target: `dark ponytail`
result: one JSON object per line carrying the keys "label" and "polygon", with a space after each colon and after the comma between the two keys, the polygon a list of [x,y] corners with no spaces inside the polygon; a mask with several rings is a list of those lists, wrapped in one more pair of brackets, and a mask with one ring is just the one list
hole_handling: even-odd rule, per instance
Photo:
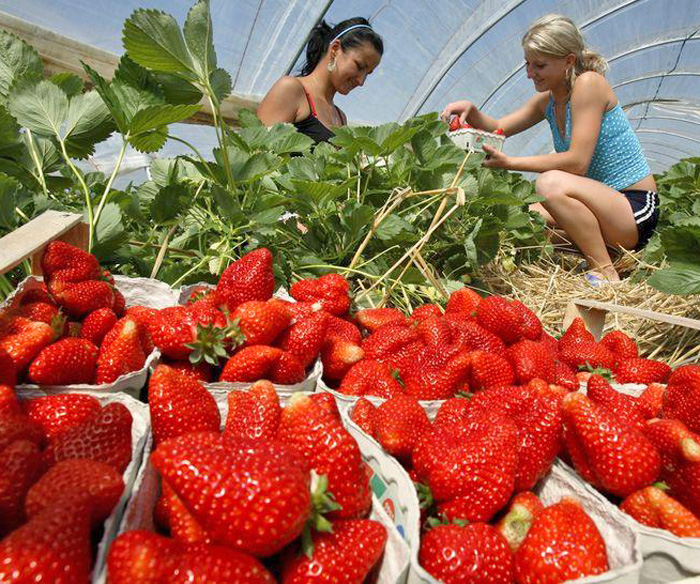
{"label": "dark ponytail", "polygon": [[[356,17],[341,22],[332,27],[323,20],[311,31],[306,49],[306,61],[301,70],[300,75],[305,76],[310,74],[316,67],[328,51],[331,41],[345,30],[355,25],[369,25],[369,21],[361,17]],[[381,57],[384,49],[382,39],[374,30],[367,28],[358,28],[350,31],[340,37],[341,48],[345,51],[359,46],[365,43],[370,43]]]}

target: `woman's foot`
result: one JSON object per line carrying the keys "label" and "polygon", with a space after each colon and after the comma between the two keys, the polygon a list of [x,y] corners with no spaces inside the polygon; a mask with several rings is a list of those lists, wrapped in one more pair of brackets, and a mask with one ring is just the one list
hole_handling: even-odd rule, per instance
{"label": "woman's foot", "polygon": [[619,284],[621,281],[616,271],[615,274],[616,278],[614,279],[607,277],[607,275],[599,272],[594,271],[590,271],[586,273],[585,272],[584,277],[589,284],[593,287],[597,288],[607,286]]}

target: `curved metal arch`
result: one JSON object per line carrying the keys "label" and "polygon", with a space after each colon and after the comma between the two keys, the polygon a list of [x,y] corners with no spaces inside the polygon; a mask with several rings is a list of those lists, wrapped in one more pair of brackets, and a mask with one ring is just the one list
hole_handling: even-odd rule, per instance
{"label": "curved metal arch", "polygon": [[668,158],[671,162],[669,166],[674,164],[680,161],[682,158],[668,154],[664,152],[653,150],[650,149],[649,152],[657,156],[660,156]]}
{"label": "curved metal arch", "polygon": [[638,117],[630,117],[628,118],[630,122],[634,121],[655,120],[664,120],[678,122],[687,123],[700,126],[700,121],[696,121],[687,119],[680,118],[676,118],[669,116],[656,116]]}
{"label": "curved metal arch", "polygon": [[697,155],[699,151],[690,150],[685,148],[681,148],[662,142],[646,140],[640,140],[640,144],[642,144],[642,147],[645,152],[650,148],[654,148],[658,147],[664,149],[671,149],[678,152],[684,156],[688,156],[688,157]]}
{"label": "curved metal arch", "polygon": [[661,130],[649,129],[639,129],[641,130],[636,130],[635,134],[656,134],[672,136],[683,139],[700,144],[700,139],[671,132]]}
{"label": "curved metal arch", "polygon": [[656,73],[635,78],[618,83],[612,86],[613,89],[634,83],[655,79],[673,77],[683,77],[687,76],[692,77],[700,77],[700,72],[694,72],[691,71],[687,72],[672,72]]}

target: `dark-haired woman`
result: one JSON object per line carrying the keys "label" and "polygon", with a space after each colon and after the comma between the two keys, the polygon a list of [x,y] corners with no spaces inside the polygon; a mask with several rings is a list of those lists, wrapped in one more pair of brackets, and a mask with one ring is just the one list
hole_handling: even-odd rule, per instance
{"label": "dark-haired woman", "polygon": [[324,20],[312,31],[306,50],[306,62],[299,77],[285,76],[278,80],[262,101],[257,111],[258,117],[266,125],[284,122],[294,124],[299,131],[309,136],[316,142],[328,141],[334,135],[333,128],[345,125],[347,121],[346,116],[334,103],[336,92],[345,95],[365,82],[367,76],[372,73],[379,64],[383,53],[383,41],[365,18],[352,18],[331,27]]}

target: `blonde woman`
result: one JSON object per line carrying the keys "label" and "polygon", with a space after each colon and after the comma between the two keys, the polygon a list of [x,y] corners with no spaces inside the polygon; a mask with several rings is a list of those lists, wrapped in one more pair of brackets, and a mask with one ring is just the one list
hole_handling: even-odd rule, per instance
{"label": "blonde woman", "polygon": [[454,102],[445,107],[442,116],[447,122],[453,114],[477,128],[492,131],[501,128],[507,136],[519,133],[546,119],[552,131],[555,153],[545,155],[524,157],[509,156],[485,146],[489,156],[483,164],[488,167],[541,173],[536,182],[536,192],[546,199],[530,208],[542,214],[551,227],[563,230],[585,256],[591,270],[585,276],[593,286],[619,281],[619,276],[613,266],[607,246],[640,249],[648,242],[658,222],[659,201],[655,182],[638,140],[611,87],[604,76],[608,64],[600,55],[585,47],[581,32],[569,18],[557,15],[547,15],[534,22],[522,40],[528,78],[532,80],[538,93],[519,109],[497,120],[480,111],[469,101]]}

